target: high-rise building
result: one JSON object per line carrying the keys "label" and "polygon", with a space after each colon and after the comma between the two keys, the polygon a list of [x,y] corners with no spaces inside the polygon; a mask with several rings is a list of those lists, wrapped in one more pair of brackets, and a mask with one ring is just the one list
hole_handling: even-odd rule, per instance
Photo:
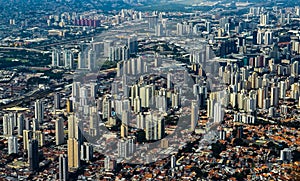
{"label": "high-rise building", "polygon": [[292,76],[297,78],[299,74],[299,63],[300,62],[296,61],[291,65],[291,74]]}
{"label": "high-rise building", "polygon": [[60,93],[55,93],[54,96],[54,108],[56,109],[60,109],[61,107],[61,97]]}
{"label": "high-rise building", "polygon": [[55,123],[55,131],[56,145],[60,145],[64,143],[65,142],[64,137],[64,122],[63,118],[60,118],[56,120]]}
{"label": "high-rise building", "polygon": [[191,129],[190,127],[191,131],[194,131],[196,126],[197,126],[199,117],[199,109],[197,101],[192,101],[191,106]]}
{"label": "high-rise building", "polygon": [[52,65],[53,67],[57,67],[61,66],[61,51],[57,49],[53,49],[55,50],[52,50]]}
{"label": "high-rise building", "polygon": [[260,25],[263,26],[270,24],[269,23],[269,14],[268,13],[266,14],[261,14],[260,17]]}
{"label": "high-rise building", "polygon": [[271,31],[267,31],[266,33],[265,31],[264,41],[265,45],[272,45],[273,43],[273,32]]}
{"label": "high-rise building", "polygon": [[24,115],[23,114],[19,114],[17,121],[18,130],[17,128],[18,132],[18,135],[21,136],[23,135],[24,125]]}
{"label": "high-rise building", "polygon": [[163,29],[162,24],[157,24],[155,27],[155,35],[159,37],[163,35]]}
{"label": "high-rise building", "polygon": [[33,140],[29,140],[28,149],[28,157],[29,169],[33,171],[36,171],[39,167],[39,156],[38,145],[38,141],[34,139]]}
{"label": "high-rise building", "polygon": [[35,103],[35,119],[37,119],[38,123],[43,123],[44,119],[44,106],[42,101],[41,100],[37,100]]}
{"label": "high-rise building", "polygon": [[66,108],[67,112],[68,113],[74,112],[73,111],[73,105],[72,100],[68,99],[67,100],[66,104],[67,110]]}
{"label": "high-rise building", "polygon": [[73,138],[77,139],[81,144],[82,139],[82,135],[80,127],[80,123],[81,124],[75,115],[74,116],[73,114],[68,117],[68,139],[73,139]]}
{"label": "high-rise building", "polygon": [[219,133],[219,139],[221,140],[225,140],[226,138],[226,131],[222,130],[220,130]]}
{"label": "high-rise building", "polygon": [[74,138],[69,138],[67,142],[68,148],[68,163],[69,171],[73,169],[78,169],[80,166],[80,144],[78,140]]}
{"label": "high-rise building", "polygon": [[68,159],[67,155],[63,154],[62,153],[59,157],[59,181],[67,181],[69,180],[68,165]]}
{"label": "high-rise building", "polygon": [[129,112],[125,110],[125,111],[122,112],[122,117],[121,132],[121,136],[122,138],[126,138],[128,135],[128,130],[129,118],[130,120],[129,116]]}
{"label": "high-rise building", "polygon": [[285,81],[281,81],[279,85],[280,85],[280,89],[279,96],[280,99],[284,99],[286,96],[286,88],[287,90],[286,86],[287,88],[286,83]]}
{"label": "high-rise building", "polygon": [[16,136],[11,136],[9,137],[8,138],[8,154],[12,154],[13,153],[17,154],[18,152],[18,140]]}
{"label": "high-rise building", "polygon": [[108,96],[104,96],[102,104],[102,119],[108,119],[108,121],[111,116],[111,111],[112,105],[110,97],[107,95]]}
{"label": "high-rise building", "polygon": [[109,156],[106,156],[104,160],[104,165],[105,171],[113,171],[115,168],[116,164],[115,160],[111,160]]}
{"label": "high-rise building", "polygon": [[29,140],[31,140],[33,136],[33,135],[32,131],[28,130],[23,130],[23,146],[24,150],[28,150],[29,146]]}
{"label": "high-rise building", "polygon": [[33,131],[33,139],[37,140],[38,141],[38,145],[41,147],[44,146],[45,140],[45,135],[43,131],[37,130],[39,131]]}
{"label": "high-rise building", "polygon": [[90,143],[86,142],[85,142],[81,145],[81,149],[80,151],[81,157],[80,155],[81,160],[89,161],[92,160],[93,156],[93,147]]}
{"label": "high-rise building", "polygon": [[88,65],[87,68],[91,71],[96,69],[96,55],[95,53],[91,48],[88,52],[88,63],[87,61]]}
{"label": "high-rise building", "polygon": [[275,106],[274,107],[278,106],[279,102],[279,90],[277,86],[272,86],[271,89],[271,98],[270,103],[271,101],[271,106]]}
{"label": "high-rise building", "polygon": [[217,101],[214,105],[214,122],[217,123],[221,123],[223,121],[224,117],[224,111],[222,107],[222,104],[218,102]]}
{"label": "high-rise building", "polygon": [[6,136],[11,136],[13,135],[14,127],[12,114],[5,114],[3,117],[3,135]]}
{"label": "high-rise building", "polygon": [[137,37],[136,35],[132,35],[128,37],[127,45],[129,49],[129,54],[136,54],[138,51],[138,44]]}
{"label": "high-rise building", "polygon": [[65,68],[70,69],[74,69],[74,56],[72,51],[70,50],[64,50],[63,52],[64,66]]}
{"label": "high-rise building", "polygon": [[289,162],[287,163],[291,162],[292,158],[292,152],[290,148],[284,148],[284,149],[280,151],[280,160],[284,161],[285,162]]}
{"label": "high-rise building", "polygon": [[175,168],[176,166],[176,157],[177,156],[173,155],[171,157],[171,168]]}
{"label": "high-rise building", "polygon": [[151,141],[157,140],[161,140],[164,136],[164,132],[165,132],[164,128],[165,124],[163,119],[162,118],[159,114],[154,114],[150,112],[150,114],[146,115],[146,131],[145,129],[146,135],[146,139],[149,140],[153,140]]}

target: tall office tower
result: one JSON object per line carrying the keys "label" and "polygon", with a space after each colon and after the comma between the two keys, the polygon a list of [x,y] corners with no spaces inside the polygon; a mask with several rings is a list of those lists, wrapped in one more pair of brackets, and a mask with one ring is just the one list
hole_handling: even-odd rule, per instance
{"label": "tall office tower", "polygon": [[288,163],[292,161],[292,150],[289,148],[284,148],[284,149],[280,151],[280,160],[282,160],[284,162],[288,162]]}
{"label": "tall office tower", "polygon": [[195,130],[195,128],[197,125],[199,117],[199,109],[197,101],[192,101],[191,106],[191,126],[190,130],[193,131]]}
{"label": "tall office tower", "polygon": [[63,154],[62,153],[59,157],[59,181],[67,181],[69,180],[68,165],[68,159],[67,155]]}
{"label": "tall office tower", "polygon": [[269,13],[265,14],[261,14],[260,17],[260,25],[263,26],[270,24],[269,23]]}
{"label": "tall office tower", "polygon": [[128,129],[130,116],[129,118],[129,112],[127,111],[123,111],[122,113],[122,117],[121,132],[121,136],[122,138],[126,138],[128,135]]}
{"label": "tall office tower", "polygon": [[107,95],[105,95],[103,99],[102,106],[103,104],[102,109],[102,119],[107,119],[108,121],[111,116],[111,113],[112,105],[110,97]]}
{"label": "tall office tower", "polygon": [[33,135],[32,131],[28,130],[23,130],[23,146],[24,150],[28,150],[29,146],[29,140],[31,140],[33,136]]}
{"label": "tall office tower", "polygon": [[75,138],[69,138],[67,142],[68,148],[68,162],[69,172],[72,169],[76,169],[80,167],[80,145],[79,141]]}
{"label": "tall office tower", "polygon": [[57,67],[61,66],[61,51],[56,49],[52,50],[52,65],[53,67]]}
{"label": "tall office tower", "polygon": [[271,106],[277,107],[279,103],[279,90],[277,86],[272,86],[271,89]]}
{"label": "tall office tower", "polygon": [[297,78],[299,74],[299,63],[300,62],[296,61],[291,65],[291,74],[292,76]]}
{"label": "tall office tower", "polygon": [[56,120],[55,123],[55,131],[56,145],[60,145],[64,143],[65,142],[64,137],[64,122],[63,118],[60,118]]}
{"label": "tall office tower", "polygon": [[265,45],[272,45],[273,43],[273,32],[269,30],[269,31],[266,32],[264,37],[264,41]]}
{"label": "tall office tower", "polygon": [[81,157],[80,155],[81,160],[90,161],[93,159],[93,147],[90,143],[86,142],[84,142],[81,146],[81,152],[80,150],[81,155]]}
{"label": "tall office tower", "polygon": [[287,85],[286,87],[286,82],[284,81],[280,81],[280,85],[279,83],[280,87],[279,98],[282,99],[284,99],[286,95]]}
{"label": "tall office tower", "polygon": [[38,141],[34,139],[33,140],[29,140],[28,147],[28,157],[29,169],[32,171],[36,171],[39,167],[39,156],[38,145]]}
{"label": "tall office tower", "polygon": [[61,107],[61,97],[60,93],[55,93],[54,96],[54,108],[56,109],[60,109]]}
{"label": "tall office tower", "polygon": [[217,123],[221,123],[223,121],[224,117],[224,111],[222,107],[221,103],[218,102],[214,104],[214,122]]}
{"label": "tall office tower", "polygon": [[73,69],[74,67],[74,56],[72,51],[70,50],[65,50],[63,51],[64,67],[68,69]]}
{"label": "tall office tower", "polygon": [[159,37],[163,35],[163,29],[162,24],[157,24],[155,27],[155,35]]}
{"label": "tall office tower", "polygon": [[17,117],[17,122],[18,130],[17,128],[18,132],[18,135],[21,136],[23,135],[24,125],[24,115],[23,114],[19,114],[18,119]]}
{"label": "tall office tower", "polygon": [[136,54],[138,51],[138,46],[137,35],[131,35],[130,37],[129,35],[127,42],[127,46],[129,49],[129,53],[132,54]]}
{"label": "tall office tower", "polygon": [[87,61],[88,65],[87,67],[90,71],[95,70],[96,70],[96,55],[95,53],[91,48],[88,52],[88,63]]}
{"label": "tall office tower", "polygon": [[43,123],[44,119],[44,106],[42,101],[41,100],[37,100],[35,103],[35,120],[36,118],[39,123]]}
{"label": "tall office tower", "polygon": [[13,153],[17,154],[18,152],[18,140],[16,136],[11,136],[9,137],[8,138],[8,154],[12,154]]}

